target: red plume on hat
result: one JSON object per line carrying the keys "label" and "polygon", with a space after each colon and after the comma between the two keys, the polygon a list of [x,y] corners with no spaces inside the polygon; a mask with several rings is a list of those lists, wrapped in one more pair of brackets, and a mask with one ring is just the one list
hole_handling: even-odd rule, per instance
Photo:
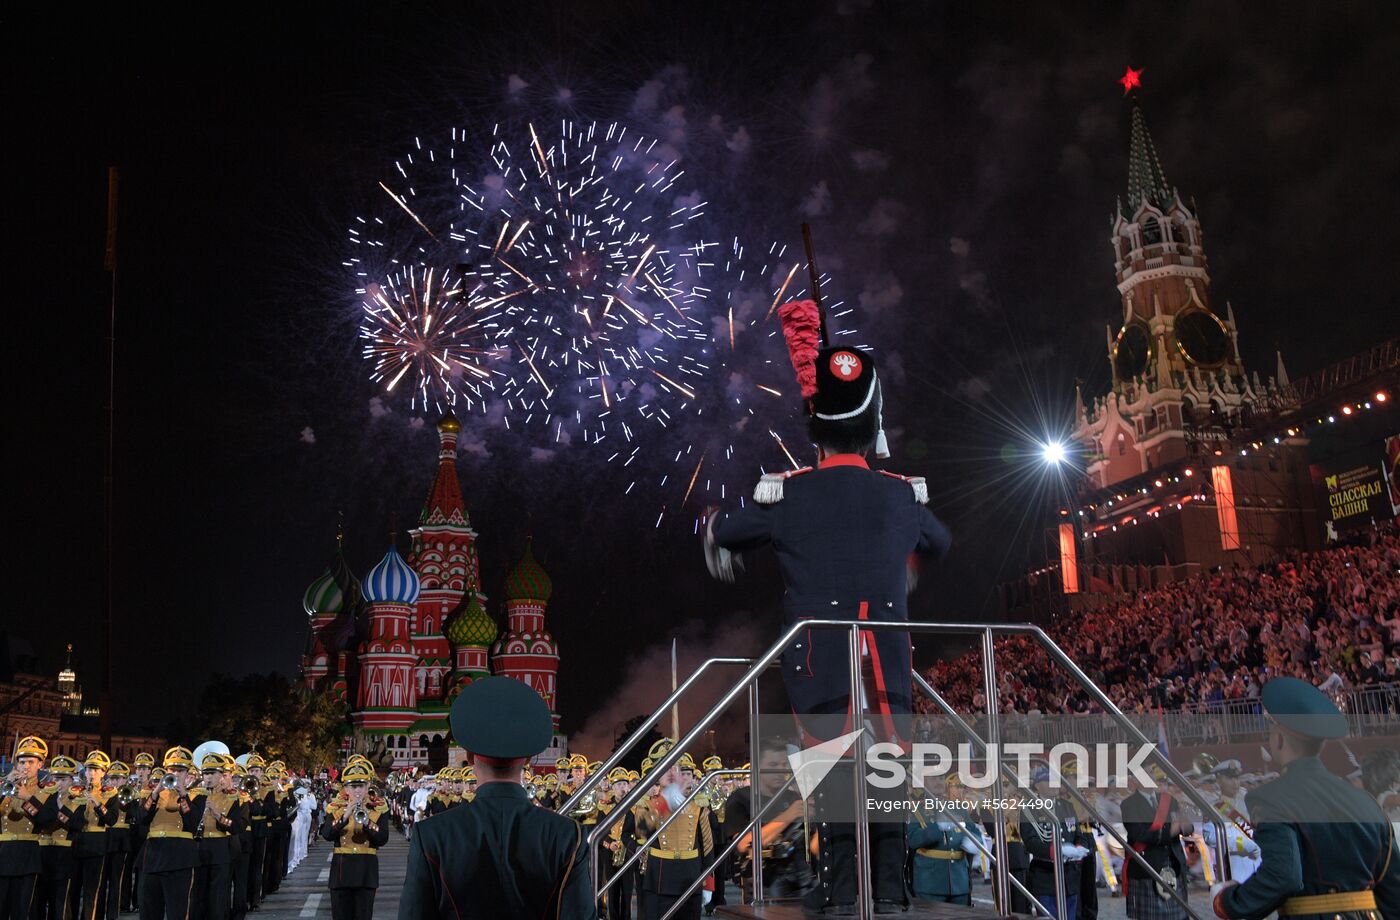
{"label": "red plume on hat", "polygon": [[796,374],[803,398],[809,400],[817,393],[817,379],[816,362],[820,347],[820,313],[817,303],[812,300],[790,301],[779,308],[779,315],[790,358]]}

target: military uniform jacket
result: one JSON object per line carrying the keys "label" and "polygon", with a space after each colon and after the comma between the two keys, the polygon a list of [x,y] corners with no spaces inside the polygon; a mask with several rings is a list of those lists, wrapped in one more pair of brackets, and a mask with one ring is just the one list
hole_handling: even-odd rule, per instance
{"label": "military uniform jacket", "polygon": [[173,872],[194,868],[198,862],[198,851],[194,835],[203,813],[204,801],[202,796],[191,799],[184,796],[176,797],[172,791],[161,790],[146,799],[142,819],[147,829],[147,837],[142,852],[141,871],[154,873]]}
{"label": "military uniform jacket", "polygon": [[382,804],[375,807],[365,805],[369,818],[368,824],[364,826],[353,820],[354,806],[347,804],[329,806],[321,826],[321,836],[335,845],[328,886],[333,889],[350,888],[377,888],[379,884],[377,849],[388,841],[389,833],[388,810]]}
{"label": "military uniform jacket", "polygon": [[954,820],[967,822],[968,827],[975,830],[978,826],[961,813],[936,811],[930,812],[915,808],[907,821],[907,845],[912,855],[912,887],[916,895],[959,896],[970,894],[970,873],[965,844],[968,835]]}
{"label": "military uniform jacket", "polygon": [[38,875],[41,867],[38,839],[38,829],[45,827],[55,820],[58,813],[58,802],[50,792],[42,791],[27,798],[13,796],[0,800],[0,877]]}
{"label": "military uniform jacket", "polygon": [[[121,812],[116,802],[112,801],[114,793],[103,790],[95,790],[90,797],[84,794],[81,799],[86,805],[86,822],[82,832],[76,835],[74,844],[75,856],[80,859],[103,858],[108,851],[108,829],[114,826]],[[93,799],[99,804],[94,808]]]}
{"label": "military uniform jacket", "polygon": [[1095,843],[1091,832],[1084,830],[1072,804],[1062,799],[1056,799],[1053,819],[1049,809],[1022,808],[1020,828],[1022,840],[1029,857],[1028,888],[1035,895],[1055,895],[1053,852],[1054,822],[1059,821],[1059,843],[1082,846],[1090,851],[1090,856],[1080,860],[1062,860],[1066,890],[1069,895],[1079,892],[1081,871],[1093,872],[1092,857],[1095,851]]}
{"label": "military uniform jacket", "polygon": [[[1171,833],[1170,825],[1180,820],[1180,805],[1174,798],[1158,830],[1152,830],[1158,808],[1158,802],[1139,791],[1125,799],[1122,806],[1123,821],[1128,844],[1137,849],[1151,868],[1160,873],[1164,867],[1170,867],[1179,878],[1183,876],[1187,866],[1185,853],[1179,835]],[[1125,863],[1125,876],[1131,878],[1145,875],[1128,857]]]}
{"label": "military uniform jacket", "polygon": [[129,836],[132,851],[138,850],[144,842],[147,830],[143,822],[144,812],[143,785],[138,783],[135,787],[137,795],[125,808],[126,819],[129,829]]}
{"label": "military uniform jacket", "polygon": [[404,887],[398,915],[401,920],[434,920],[438,918],[558,918],[562,920],[593,920],[598,914],[592,895],[587,848],[582,829],[574,820],[532,805],[523,788],[513,782],[492,782],[479,785],[472,808],[452,810],[414,825]]}
{"label": "military uniform jacket", "polygon": [[[1372,798],[1331,772],[1316,758],[1302,758],[1287,765],[1278,779],[1251,791],[1247,800],[1262,858],[1259,868],[1249,879],[1225,892],[1220,902],[1231,917],[1261,917],[1277,909],[1288,899],[1296,896],[1373,890],[1379,917],[1400,917],[1400,856],[1391,826]],[[1296,914],[1292,916],[1365,917],[1365,913],[1329,910],[1323,915]]]}
{"label": "military uniform jacket", "polygon": [[[908,557],[915,551],[938,559],[947,551],[951,539],[947,529],[923,504],[927,490],[902,478],[870,470],[859,455],[827,457],[819,470],[789,475],[781,482],[781,498],[717,514],[714,524],[715,542],[732,552],[747,552],[769,544],[775,549],[785,585],[784,612],[787,627],[804,619],[907,621]],[[782,673],[793,710],[801,716],[823,714],[842,716],[848,711],[850,681],[849,636],[838,630],[824,629],[802,633],[783,654]],[[911,711],[912,665],[909,635],[904,632],[877,632],[868,647],[878,689],[871,710],[906,714]],[[831,738],[843,731],[840,721],[804,719],[804,727],[818,738]]]}
{"label": "military uniform jacket", "polygon": [[117,798],[117,790],[113,790],[111,796],[107,801],[107,809],[114,813],[114,820],[108,832],[107,852],[129,852],[133,849],[132,810],[132,802],[123,807]]}
{"label": "military uniform jacket", "polygon": [[669,896],[680,896],[695,879],[709,871],[715,850],[711,827],[709,809],[691,803],[661,832],[652,836],[666,819],[648,803],[638,808],[636,813],[638,826],[652,841],[646,856],[646,867],[643,874],[643,884],[646,890]]}
{"label": "military uniform jacket", "polygon": [[199,794],[202,807],[206,807],[211,797],[216,810],[223,815],[217,821],[209,816],[205,818],[197,845],[200,865],[227,865],[234,852],[232,848],[237,839],[237,834],[244,824],[243,807],[240,796],[230,793],[218,792],[210,794]]}
{"label": "military uniform jacket", "polygon": [[45,790],[45,794],[51,794],[57,805],[55,820],[39,829],[39,844],[43,876],[47,879],[60,881],[71,878],[77,866],[73,851],[73,840],[82,830],[86,817],[85,799],[68,793],[60,795],[52,790]]}
{"label": "military uniform jacket", "polygon": [[270,811],[268,802],[272,795],[271,788],[266,784],[260,784],[257,791],[250,796],[249,811],[249,816],[252,826],[252,836],[256,839],[263,839],[267,837],[269,832],[269,819]]}

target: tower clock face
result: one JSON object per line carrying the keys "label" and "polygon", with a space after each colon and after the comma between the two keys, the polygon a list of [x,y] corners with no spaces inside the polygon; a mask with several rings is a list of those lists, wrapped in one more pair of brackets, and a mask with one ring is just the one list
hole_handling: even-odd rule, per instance
{"label": "tower clock face", "polygon": [[1129,380],[1142,374],[1146,369],[1152,353],[1150,332],[1143,323],[1130,321],[1121,328],[1114,345],[1113,356],[1113,365],[1116,377],[1120,380]]}
{"label": "tower clock face", "polygon": [[1231,346],[1229,333],[1224,325],[1214,314],[1202,309],[1192,309],[1177,316],[1174,325],[1174,335],[1177,346],[1185,359],[1195,365],[1208,368],[1218,367],[1226,362],[1230,355]]}

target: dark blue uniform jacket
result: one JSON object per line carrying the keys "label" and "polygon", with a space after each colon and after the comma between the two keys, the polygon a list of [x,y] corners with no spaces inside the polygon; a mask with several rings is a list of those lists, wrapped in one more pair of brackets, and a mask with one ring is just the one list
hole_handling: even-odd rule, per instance
{"label": "dark blue uniform jacket", "polygon": [[[771,543],[778,557],[786,588],[784,603],[785,626],[807,618],[907,622],[908,558],[913,552],[940,559],[951,545],[949,531],[924,505],[914,483],[904,478],[870,470],[859,455],[837,455],[826,459],[818,470],[789,475],[782,483],[782,499],[717,514],[714,529],[716,543],[732,552],[746,552]],[[842,716],[848,711],[850,680],[849,635],[839,630],[812,630],[799,636],[783,657],[783,677],[796,714]],[[911,712],[912,664],[908,632],[867,633],[875,690],[871,710],[903,715]],[[834,737],[843,724],[838,720],[803,719],[805,729],[820,738]]]}

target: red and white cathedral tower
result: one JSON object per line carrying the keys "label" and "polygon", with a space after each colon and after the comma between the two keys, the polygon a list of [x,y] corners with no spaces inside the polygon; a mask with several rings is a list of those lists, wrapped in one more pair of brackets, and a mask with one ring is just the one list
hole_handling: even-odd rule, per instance
{"label": "red and white cathedral tower", "polygon": [[435,770],[463,756],[450,742],[449,710],[462,686],[493,673],[513,677],[536,689],[550,706],[556,730],[552,744],[534,760],[538,767],[550,769],[567,748],[557,728],[556,680],[559,658],[557,646],[543,624],[553,585],[529,546],[505,584],[507,628],[503,635],[486,608],[486,595],[481,591],[476,539],[462,497],[456,465],[460,423],[450,415],[438,422],[438,466],[417,526],[412,532],[412,548],[407,561],[393,547],[358,584],[339,551],[329,569],[306,590],[302,606],[311,624],[307,647],[302,659],[302,678],[309,690],[334,694],[346,702],[358,748],[384,747],[398,767],[422,765]]}
{"label": "red and white cathedral tower", "polygon": [[417,683],[414,672],[417,661],[410,629],[420,592],[420,582],[417,574],[392,545],[383,558],[363,579],[361,589],[369,613],[369,636],[359,647],[359,684],[352,724],[357,730],[375,732],[399,732],[408,730],[417,718]]}
{"label": "red and white cathedral tower", "polygon": [[486,600],[479,590],[479,564],[475,544],[476,536],[464,506],[456,464],[456,445],[461,427],[457,419],[449,414],[438,423],[439,444],[437,472],[419,519],[419,526],[411,532],[413,547],[409,562],[419,575],[421,587],[413,625],[413,644],[417,659],[415,677],[422,716],[420,728],[446,732],[447,722],[449,678],[454,669],[453,648],[443,627],[468,594],[476,596],[480,604]]}
{"label": "red and white cathedral tower", "polygon": [[545,614],[552,592],[552,581],[534,556],[531,540],[527,540],[525,553],[506,578],[504,595],[507,627],[492,649],[492,667],[495,674],[513,677],[536,689],[550,707],[557,736],[559,722],[556,693],[556,682],[559,660],[558,646],[545,627]]}

